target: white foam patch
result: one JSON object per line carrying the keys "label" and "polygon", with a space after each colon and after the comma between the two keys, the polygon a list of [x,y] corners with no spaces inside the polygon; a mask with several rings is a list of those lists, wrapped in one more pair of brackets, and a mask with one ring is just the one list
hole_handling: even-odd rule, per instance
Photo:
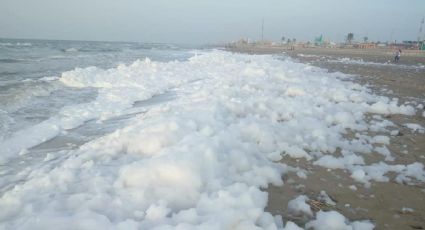
{"label": "white foam patch", "polygon": [[320,158],[312,164],[332,169],[342,169],[353,166],[354,165],[364,165],[364,161],[362,157],[354,154],[350,154],[339,158],[329,155],[325,155]]}
{"label": "white foam patch", "polygon": [[374,225],[367,221],[356,221],[351,223],[341,214],[335,211],[329,211],[327,212],[323,211],[319,211],[317,214],[316,219],[307,223],[305,228],[312,228],[316,230],[339,230],[343,229],[364,230],[370,230],[374,229]]}
{"label": "white foam patch", "polygon": [[287,208],[288,212],[289,213],[294,216],[298,216],[302,215],[313,216],[313,212],[312,212],[310,207],[306,202],[309,200],[307,196],[303,195],[301,195],[290,201],[289,200]]}
{"label": "white foam patch", "polygon": [[[373,138],[358,136],[350,140],[343,137],[348,129],[356,133],[368,131],[369,124],[364,116],[377,104],[389,113],[396,113],[406,109],[383,97],[374,95],[366,88],[346,80],[351,77],[340,73],[329,73],[325,70],[287,60],[281,61],[269,56],[254,56],[216,51],[202,53],[182,62],[167,62],[137,61],[131,65],[105,70],[92,67],[64,73],[60,80],[65,84],[76,87],[98,87],[99,95],[94,102],[64,108],[53,121],[46,121],[46,127],[42,126],[6,144],[2,143],[2,150],[9,146],[14,152],[53,136],[56,132],[74,127],[89,119],[106,119],[125,113],[135,101],[145,99],[172,88],[178,93],[174,101],[156,105],[144,114],[138,116],[126,127],[87,143],[77,149],[57,152],[58,158],[28,169],[25,179],[4,191],[0,199],[0,229],[55,229],[59,226],[74,226],[78,229],[148,229],[152,228],[175,229],[248,229],[252,228],[273,229],[284,227],[280,219],[264,211],[267,204],[267,193],[261,189],[271,184],[282,186],[282,174],[291,169],[284,164],[275,162],[281,159],[280,154],[305,158],[325,167],[348,169],[355,180],[367,184],[373,181],[389,181],[385,173],[396,172],[400,182],[424,181],[423,165],[419,163],[408,165],[389,165],[383,162],[365,166],[361,154],[374,154],[374,147],[369,141]],[[373,123],[383,129],[389,124],[383,120]],[[385,147],[386,139],[381,137],[374,140]],[[336,217],[341,226],[348,225],[344,218]],[[338,150],[342,150],[342,157],[329,157]],[[288,222],[285,227],[297,230],[297,226]],[[317,224],[329,217],[318,215]]]}
{"label": "white foam patch", "polygon": [[390,172],[393,172],[398,174],[395,180],[399,183],[410,183],[414,181],[414,180],[424,182],[425,178],[424,164],[417,162],[407,165],[400,165],[402,164],[394,165],[390,165],[380,162],[365,166],[356,165],[348,167],[351,172],[352,172],[351,177],[357,181],[363,183],[368,187],[370,186],[370,181],[387,182],[391,179],[385,175]]}
{"label": "white foam patch", "polygon": [[318,55],[306,54],[297,54],[297,56],[302,57],[307,57],[309,58],[322,57]]}
{"label": "white foam patch", "polygon": [[329,195],[324,191],[322,190],[319,195],[318,199],[326,204],[331,206],[335,206],[336,205],[335,201],[331,199]]}
{"label": "white foam patch", "polygon": [[285,230],[303,230],[303,228],[301,228],[297,225],[294,223],[290,221],[288,221],[285,226],[284,229]]}
{"label": "white foam patch", "polygon": [[419,124],[413,123],[406,123],[402,125],[410,129],[411,129],[412,132],[417,132],[422,134],[425,133],[425,128]]}
{"label": "white foam patch", "polygon": [[413,69],[421,69],[419,70],[425,69],[425,66],[420,64],[414,65],[409,65],[399,64],[393,63],[390,61],[383,63],[379,63],[375,62],[365,61],[362,59],[353,59],[345,57],[344,58],[340,58],[333,60],[329,59],[328,62],[334,62],[348,64],[360,65],[373,66],[390,67],[394,68]]}
{"label": "white foam patch", "polygon": [[379,136],[374,136],[372,139],[372,143],[376,143],[388,145],[390,144],[390,138],[387,136],[377,135]]}
{"label": "white foam patch", "polygon": [[415,110],[412,106],[408,105],[402,105],[398,106],[396,100],[394,100],[389,102],[379,101],[371,105],[368,112],[379,114],[387,114],[385,115],[392,114],[396,114],[413,115],[415,114]]}

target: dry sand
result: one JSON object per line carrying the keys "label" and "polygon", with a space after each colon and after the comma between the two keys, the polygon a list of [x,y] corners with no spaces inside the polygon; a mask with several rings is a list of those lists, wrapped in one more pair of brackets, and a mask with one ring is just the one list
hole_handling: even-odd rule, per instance
{"label": "dry sand", "polygon": [[[298,166],[305,169],[309,172],[307,179],[303,179],[293,174],[284,175],[285,186],[277,187],[271,187],[267,189],[269,193],[269,201],[267,210],[274,214],[281,214],[285,220],[291,220],[303,226],[307,219],[291,216],[286,211],[288,201],[300,195],[306,195],[311,199],[316,199],[323,189],[336,202],[336,206],[320,206],[321,210],[335,210],[341,213],[351,220],[360,220],[369,219],[376,225],[376,229],[425,229],[425,184],[405,185],[396,183],[390,174],[391,182],[373,182],[371,187],[367,188],[351,179],[349,173],[342,170],[329,170],[316,166],[304,160],[297,160],[286,157],[281,161],[292,166]],[[298,49],[291,51],[273,48],[238,47],[226,48],[234,52],[240,52],[256,54],[272,53],[277,54],[284,52],[291,57],[301,62],[328,69],[330,72],[337,71],[357,76],[356,81],[373,89],[376,94],[399,98],[401,103],[408,102],[413,102],[425,104],[425,68],[414,68],[410,66],[425,65],[425,54],[403,55],[398,66],[377,64],[373,65],[333,62],[343,57],[366,62],[385,63],[392,60],[391,52],[383,51],[324,49]],[[402,125],[406,123],[416,123],[425,127],[425,119],[422,115],[423,109],[418,109],[417,115],[413,116],[393,115],[385,118],[396,124],[397,128],[401,131],[401,135],[391,137],[391,143],[389,148],[396,161],[391,164],[409,164],[415,162],[425,163],[425,134],[414,133]],[[383,159],[366,158],[368,164],[378,162]],[[411,208],[414,212],[402,211],[403,208]],[[356,186],[357,190],[349,189],[352,185]]]}

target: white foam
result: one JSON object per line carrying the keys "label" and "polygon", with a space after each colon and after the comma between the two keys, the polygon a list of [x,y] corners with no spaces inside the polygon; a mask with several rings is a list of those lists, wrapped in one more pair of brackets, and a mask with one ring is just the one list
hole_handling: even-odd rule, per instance
{"label": "white foam", "polygon": [[419,124],[413,123],[404,123],[406,124],[402,124],[406,127],[412,130],[412,132],[425,133],[425,128]]}
{"label": "white foam", "polygon": [[370,106],[368,112],[379,114],[386,114],[384,115],[392,114],[396,114],[413,115],[415,114],[415,110],[412,106],[408,105],[402,105],[398,106],[396,101],[387,102],[383,101],[378,101]]}
{"label": "white foam", "polygon": [[[261,189],[271,184],[282,186],[282,175],[291,169],[285,165],[273,161],[280,160],[279,153],[292,157],[302,157],[315,162],[325,162],[321,166],[347,168],[357,181],[367,184],[373,181],[389,181],[385,173],[396,172],[400,182],[424,181],[423,165],[389,165],[385,163],[365,165],[360,154],[373,154],[374,146],[368,142],[373,138],[358,136],[348,141],[344,136],[349,128],[353,132],[368,131],[369,124],[365,117],[372,105],[379,103],[391,114],[405,109],[387,98],[374,95],[366,88],[348,81],[349,76],[339,73],[329,73],[325,70],[287,60],[281,61],[269,56],[254,56],[215,51],[198,54],[184,62],[153,62],[148,59],[106,70],[93,67],[63,73],[60,81],[71,87],[97,87],[99,94],[93,102],[66,107],[54,118],[10,141],[1,145],[12,148],[11,153],[35,144],[62,131],[75,127],[90,119],[102,120],[125,114],[135,101],[146,99],[172,88],[179,94],[174,101],[154,106],[144,114],[136,116],[132,123],[112,133],[87,143],[75,150],[57,152],[59,158],[28,169],[26,178],[3,193],[0,199],[0,228],[13,229],[54,229],[58,226],[74,226],[81,229],[145,229],[156,228],[245,229],[254,228],[271,229],[282,228],[283,223],[264,210],[267,204],[267,193]],[[313,226],[331,217],[341,226],[351,226],[345,219],[332,214],[320,214]],[[385,147],[386,138],[380,137],[375,140]],[[342,149],[340,157],[330,158],[338,149]],[[374,122],[384,127],[389,124],[383,120]],[[323,158],[336,162],[328,166]],[[295,225],[287,223],[286,228],[297,229]],[[45,159],[53,158],[49,154]]]}
{"label": "white foam", "polygon": [[336,204],[325,191],[322,190],[319,195],[318,199],[326,204],[331,206],[335,206]]}
{"label": "white foam", "polygon": [[312,212],[310,207],[306,202],[309,200],[307,196],[303,195],[300,195],[294,199],[289,201],[287,207],[288,212],[292,215],[295,216],[305,215],[309,216],[313,216],[313,212]]}
{"label": "white foam", "polygon": [[390,138],[388,136],[376,135],[378,136],[374,136],[372,139],[372,143],[376,143],[388,145],[390,144]]}
{"label": "white foam", "polygon": [[321,57],[319,55],[305,54],[297,54],[297,56],[302,57],[314,58],[315,57]]}
{"label": "white foam", "polygon": [[319,211],[315,220],[308,222],[306,225],[307,228],[313,228],[316,230],[340,230],[344,229],[363,230],[370,230],[374,229],[374,225],[367,221],[357,221],[350,223],[344,216],[339,213],[335,211],[323,212],[325,211]]}
{"label": "white foam", "polygon": [[[81,125],[88,120],[97,119],[102,120],[125,114],[125,110],[131,108],[134,101],[144,100],[178,85],[195,79],[201,76],[192,76],[189,71],[190,66],[179,62],[161,63],[153,63],[148,59],[141,61],[136,61],[132,65],[126,66],[122,65],[114,69],[105,70],[94,67],[82,69],[78,68],[74,70],[63,73],[59,80],[66,85],[72,87],[95,87],[99,88],[99,92],[98,97],[94,101],[87,103],[64,107],[58,114],[38,124],[13,133],[10,137],[0,142],[0,147],[3,151],[0,157],[0,162],[4,162],[13,157],[21,150],[35,146],[48,140],[56,136],[65,130],[72,129]],[[171,74],[176,74],[180,78],[172,78]],[[53,80],[50,78],[43,78],[43,80]]]}
{"label": "white foam", "polygon": [[1,41],[0,46],[12,46],[25,47],[32,46],[32,44],[28,42],[18,42],[14,43],[6,42],[2,42]]}
{"label": "white foam", "polygon": [[346,58],[338,58],[334,60],[330,59],[326,60],[329,62],[334,62],[348,64],[372,66],[391,67],[395,68],[414,69],[425,69],[425,66],[423,65],[417,64],[419,65],[408,65],[391,63],[390,61],[383,63],[379,63],[375,62],[365,61],[362,59],[353,59],[345,57]]}
{"label": "white foam", "polygon": [[360,156],[358,156],[354,154],[350,154],[345,156],[337,158],[333,156],[329,155],[325,155],[313,163],[313,164],[332,169],[343,169],[349,167],[353,165],[363,165],[364,163],[364,159]]}
{"label": "white foam", "polygon": [[423,182],[425,179],[425,174],[424,167],[422,163],[416,162],[406,165],[396,164],[398,165],[389,165],[383,162],[380,162],[369,165],[363,166],[360,165],[349,167],[349,170],[352,172],[351,177],[357,181],[365,184],[367,188],[370,184],[371,179],[372,180],[380,182],[387,182],[391,179],[385,175],[389,172],[394,172],[398,174],[395,180],[399,183],[409,183],[414,180]]}
{"label": "white foam", "polygon": [[74,48],[70,48],[63,50],[66,52],[78,52],[79,51],[78,48],[76,48],[72,47]]}
{"label": "white foam", "polygon": [[301,228],[297,225],[294,223],[290,221],[288,221],[285,226],[283,230],[303,230],[303,228]]}

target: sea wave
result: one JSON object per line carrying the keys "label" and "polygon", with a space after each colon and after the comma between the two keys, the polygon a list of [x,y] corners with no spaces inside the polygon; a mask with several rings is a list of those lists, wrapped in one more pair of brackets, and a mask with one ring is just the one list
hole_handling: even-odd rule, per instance
{"label": "sea wave", "polygon": [[27,60],[28,59],[12,58],[0,58],[0,63],[15,63],[26,62]]}
{"label": "sea wave", "polygon": [[45,97],[58,88],[58,84],[48,84],[36,81],[37,80],[27,79],[29,80],[24,80],[17,82],[11,82],[5,85],[0,85],[1,92],[0,93],[0,102],[2,109],[11,112],[15,111],[18,109],[24,107],[28,103],[35,97]]}
{"label": "sea wave", "polygon": [[77,52],[80,50],[77,48],[66,48],[68,49],[63,49],[64,52]]}
{"label": "sea wave", "polygon": [[8,42],[0,42],[0,46],[9,47],[27,47],[32,46],[32,43],[26,42],[18,42],[14,43]]}

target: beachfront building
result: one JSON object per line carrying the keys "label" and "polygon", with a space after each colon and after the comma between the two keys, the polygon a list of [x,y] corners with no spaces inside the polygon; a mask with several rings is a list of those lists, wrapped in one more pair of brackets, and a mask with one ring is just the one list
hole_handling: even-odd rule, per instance
{"label": "beachfront building", "polygon": [[393,43],[389,44],[390,47],[394,49],[411,50],[425,50],[424,43],[425,41],[404,41],[401,43]]}
{"label": "beachfront building", "polygon": [[421,41],[419,43],[419,50],[424,50],[425,52],[425,40]]}
{"label": "beachfront building", "polygon": [[376,48],[376,44],[374,43],[361,43],[359,44],[355,44],[354,47],[356,48],[363,49],[367,49]]}

